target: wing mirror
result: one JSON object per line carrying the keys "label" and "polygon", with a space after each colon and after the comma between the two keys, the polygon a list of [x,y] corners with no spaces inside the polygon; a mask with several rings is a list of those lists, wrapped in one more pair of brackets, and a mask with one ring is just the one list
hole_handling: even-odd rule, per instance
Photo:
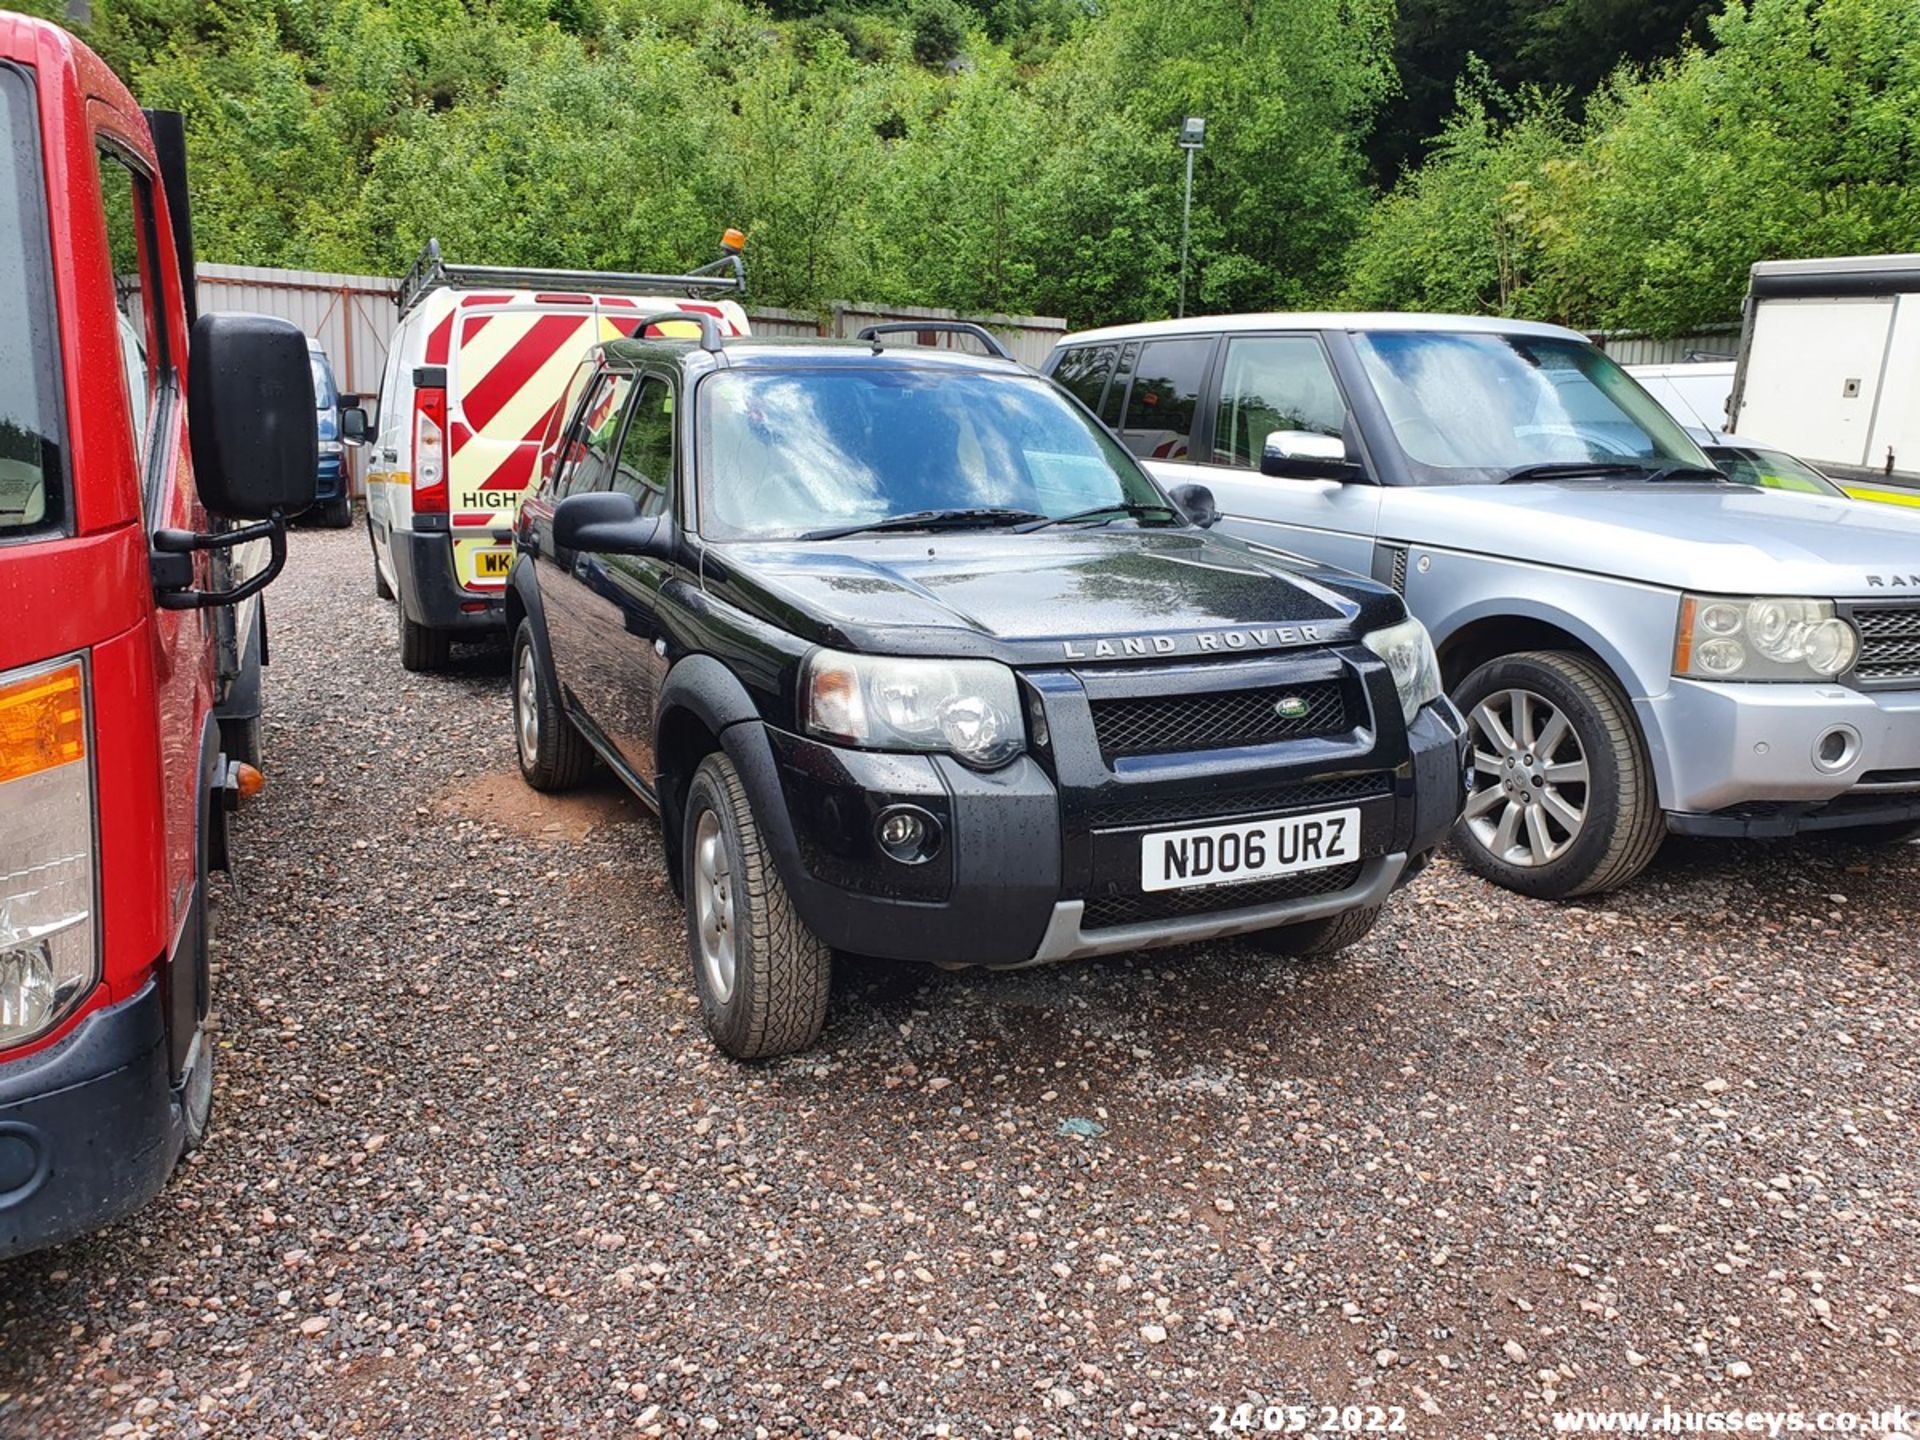
{"label": "wing mirror", "polygon": [[1215,498],[1209,487],[1195,483],[1187,483],[1171,488],[1168,496],[1189,522],[1202,528],[1211,528],[1220,518]]}
{"label": "wing mirror", "polygon": [[1365,479],[1365,468],[1349,458],[1343,437],[1296,430],[1270,432],[1265,439],[1260,468],[1262,475],[1279,478],[1318,478],[1344,482]]}
{"label": "wing mirror", "polygon": [[558,550],[665,558],[671,541],[671,527],[665,516],[641,517],[637,500],[629,493],[614,491],[574,495],[561,500],[554,510],[552,524],[553,546]]}
{"label": "wing mirror", "polygon": [[340,413],[341,437],[346,443],[357,444],[365,444],[370,437],[370,426],[367,412],[361,405],[345,406]]}
{"label": "wing mirror", "polygon": [[[215,517],[256,523],[204,532],[161,528],[151,536],[150,567],[157,603],[168,609],[204,608],[234,603],[260,591],[278,575],[286,560],[284,519],[310,507],[315,500],[319,449],[316,407],[307,337],[285,319],[253,314],[201,314],[190,330],[187,375],[188,420],[196,487],[203,507]],[[259,538],[270,541],[271,559],[265,569],[230,590],[196,590],[193,552],[227,549]]]}

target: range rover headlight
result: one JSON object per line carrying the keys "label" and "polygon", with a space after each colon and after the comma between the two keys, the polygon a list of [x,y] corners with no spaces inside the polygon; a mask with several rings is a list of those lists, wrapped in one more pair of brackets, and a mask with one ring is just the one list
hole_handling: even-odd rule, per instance
{"label": "range rover headlight", "polygon": [[0,1050],[32,1039],[61,1022],[90,991],[99,974],[94,919],[95,892],[92,782],[85,665],[77,658],[0,674]]}
{"label": "range rover headlight", "polygon": [[802,727],[814,736],[870,749],[949,752],[971,766],[988,770],[1009,762],[1025,748],[1021,714],[1013,671],[996,662],[980,660],[934,660],[865,656],[820,649],[809,658],[802,680]]}
{"label": "range rover headlight", "polygon": [[1852,625],[1838,616],[1833,602],[1799,598],[1736,598],[1687,595],[1682,598],[1673,667],[1677,676],[1711,680],[1774,681],[1809,681],[1833,678],[1851,669],[1858,655],[1859,639]]}
{"label": "range rover headlight", "polygon": [[1436,654],[1428,632],[1418,619],[1410,617],[1399,624],[1363,635],[1362,643],[1386,663],[1393,677],[1401,702],[1406,723],[1411,725],[1422,707],[1441,698],[1443,692]]}

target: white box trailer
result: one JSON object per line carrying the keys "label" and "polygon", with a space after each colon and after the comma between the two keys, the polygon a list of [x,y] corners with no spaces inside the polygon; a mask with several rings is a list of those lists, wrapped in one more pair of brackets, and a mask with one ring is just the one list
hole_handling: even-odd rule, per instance
{"label": "white box trailer", "polygon": [[1802,457],[1851,486],[1881,484],[1920,489],[1920,254],[1761,262],[1753,265],[1730,407],[1732,428]]}

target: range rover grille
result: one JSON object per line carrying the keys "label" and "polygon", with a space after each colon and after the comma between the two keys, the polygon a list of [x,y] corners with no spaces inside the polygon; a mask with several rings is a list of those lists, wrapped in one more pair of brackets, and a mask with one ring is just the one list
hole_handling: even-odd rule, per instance
{"label": "range rover grille", "polygon": [[1191,795],[1116,800],[1093,807],[1088,816],[1089,828],[1100,830],[1161,823],[1269,813],[1390,794],[1392,777],[1386,774],[1373,774],[1201,796]]}
{"label": "range rover grille", "polygon": [[1333,894],[1354,886],[1359,880],[1363,863],[1357,861],[1346,865],[1308,871],[1269,880],[1217,887],[1125,894],[1087,899],[1081,924],[1085,929],[1098,929],[1262,906],[1285,901]]}
{"label": "range rover grille", "polygon": [[1883,684],[1894,682],[1920,680],[1920,606],[1868,608],[1856,607],[1851,614],[1861,636],[1861,649],[1852,676],[1863,684]]}
{"label": "range rover grille", "polygon": [[1343,733],[1351,727],[1343,685],[1335,679],[1298,684],[1153,698],[1143,697],[1093,700],[1091,707],[1096,734],[1102,753],[1107,757],[1186,751],[1200,751]]}

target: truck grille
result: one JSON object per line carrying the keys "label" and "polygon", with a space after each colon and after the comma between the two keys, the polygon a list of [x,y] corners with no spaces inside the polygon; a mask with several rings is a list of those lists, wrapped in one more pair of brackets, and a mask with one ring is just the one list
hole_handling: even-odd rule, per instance
{"label": "truck grille", "polygon": [[1088,823],[1094,830],[1269,813],[1390,794],[1392,779],[1388,774],[1370,774],[1307,782],[1294,785],[1232,791],[1213,795],[1180,795],[1154,798],[1120,799],[1093,806],[1088,815]]}
{"label": "truck grille", "polygon": [[1082,924],[1085,929],[1098,929],[1269,905],[1283,901],[1334,894],[1358,884],[1363,862],[1354,862],[1346,865],[1309,871],[1251,883],[1206,888],[1134,893],[1090,898],[1085,903]]}
{"label": "truck grille", "polygon": [[1104,757],[1218,749],[1342,733],[1351,728],[1343,685],[1329,680],[1251,689],[1160,697],[1100,699],[1091,702],[1093,723]]}
{"label": "truck grille", "polygon": [[1920,680],[1920,606],[1892,608],[1854,608],[1852,618],[1861,635],[1861,649],[1853,671],[1853,678],[1862,684],[1885,684],[1894,682]]}

